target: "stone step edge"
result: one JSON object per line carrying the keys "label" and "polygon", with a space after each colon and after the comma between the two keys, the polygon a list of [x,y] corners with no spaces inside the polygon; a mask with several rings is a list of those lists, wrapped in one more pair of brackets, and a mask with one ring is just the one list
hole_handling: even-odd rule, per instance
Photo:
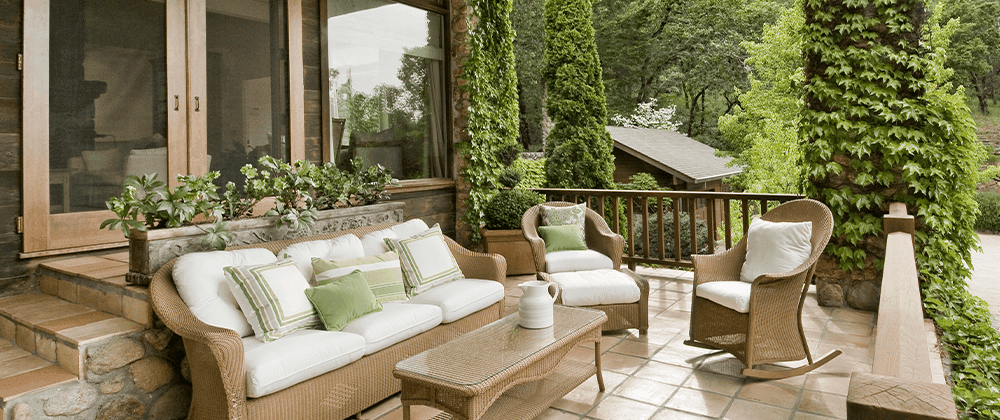
{"label": "stone step edge", "polygon": [[45,367],[4,378],[3,382],[0,386],[0,405],[28,395],[33,393],[40,392],[72,382],[80,381],[80,377],[57,365],[51,365]]}
{"label": "stone step edge", "polygon": [[[86,361],[86,349],[91,346],[97,346],[102,345],[117,338],[144,330],[145,326],[137,325],[139,328],[130,328],[96,338],[82,341],[78,341],[62,335],[45,330],[37,326],[25,324],[6,315],[0,314],[0,337],[11,342],[31,354],[51,363],[55,364],[82,379],[86,372],[83,366]],[[111,318],[100,322],[115,320]]]}
{"label": "stone step edge", "polygon": [[151,306],[148,287],[131,285],[121,286],[67,274],[44,267],[39,267],[35,274],[39,280],[40,286],[43,293],[114,315],[123,317],[151,329],[155,322],[155,315]]}

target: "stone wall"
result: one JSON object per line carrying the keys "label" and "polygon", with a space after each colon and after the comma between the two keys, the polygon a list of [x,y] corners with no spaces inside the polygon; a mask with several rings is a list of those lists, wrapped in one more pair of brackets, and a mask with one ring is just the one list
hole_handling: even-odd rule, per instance
{"label": "stone wall", "polygon": [[462,77],[462,68],[465,62],[469,57],[471,52],[468,46],[471,14],[471,8],[466,0],[452,0],[450,4],[452,41],[451,48],[451,85],[452,89],[451,116],[454,168],[456,181],[455,198],[456,223],[455,234],[456,241],[464,246],[476,249],[469,238],[472,232],[471,227],[461,219],[468,210],[467,202],[471,188],[470,184],[460,175],[466,166],[465,160],[454,145],[469,141],[468,130],[469,111],[471,104],[470,94],[462,88],[469,82]]}
{"label": "stone wall", "polygon": [[85,379],[11,401],[5,408],[9,415],[3,420],[84,419],[111,420],[144,419],[170,420],[187,418],[191,397],[190,374],[187,367],[181,338],[166,328],[157,328],[115,339],[103,345],[86,349],[86,372]]}

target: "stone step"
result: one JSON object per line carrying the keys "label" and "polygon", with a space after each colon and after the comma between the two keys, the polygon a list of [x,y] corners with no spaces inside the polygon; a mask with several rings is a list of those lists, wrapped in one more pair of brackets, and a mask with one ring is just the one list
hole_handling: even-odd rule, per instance
{"label": "stone step", "polygon": [[23,294],[0,298],[0,337],[14,343],[21,349],[46,361],[54,363],[80,378],[85,376],[86,347],[99,345],[107,341],[123,335],[139,332],[145,329],[143,325],[84,305],[74,303],[46,294]]}
{"label": "stone step", "polygon": [[120,316],[149,328],[153,327],[155,316],[150,303],[148,287],[126,284],[125,274],[128,270],[128,252],[107,255],[78,257],[42,263],[36,273],[38,277],[41,289],[45,293],[67,301],[90,307],[113,315]]}
{"label": "stone step", "polygon": [[0,339],[0,406],[30,393],[44,390],[77,380],[78,376],[57,365],[31,354],[8,340]]}

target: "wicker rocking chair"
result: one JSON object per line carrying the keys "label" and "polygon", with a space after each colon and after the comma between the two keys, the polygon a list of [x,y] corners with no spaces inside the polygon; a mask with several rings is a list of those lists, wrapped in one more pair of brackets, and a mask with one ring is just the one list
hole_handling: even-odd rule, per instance
{"label": "wicker rocking chair", "polygon": [[[691,312],[690,337],[684,344],[702,348],[722,350],[732,354],[746,366],[742,371],[744,376],[766,379],[777,379],[800,375],[818,368],[842,353],[835,349],[814,362],[801,325],[801,313],[817,262],[832,235],[833,221],[831,212],[825,205],[813,200],[804,199],[787,202],[767,212],[760,219],[772,222],[812,222],[811,239],[812,250],[808,260],[789,272],[759,275],[749,287],[749,309],[743,313],[698,295],[698,288],[712,282],[729,281],[741,282],[740,275],[747,253],[747,236],[743,237],[736,246],[720,254],[693,256],[694,270],[694,291]],[[798,361],[806,358],[808,364],[799,367],[780,370],[761,370],[756,365],[781,362]]]}

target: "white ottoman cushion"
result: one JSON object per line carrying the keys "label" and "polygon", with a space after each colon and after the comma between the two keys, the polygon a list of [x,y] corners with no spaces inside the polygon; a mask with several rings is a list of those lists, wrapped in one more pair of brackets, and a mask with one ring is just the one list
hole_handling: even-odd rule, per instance
{"label": "white ottoman cushion", "polygon": [[364,354],[365,340],[360,335],[339,332],[316,330],[300,330],[287,335],[278,340],[266,343],[260,341],[251,336],[242,339],[244,347],[247,389],[247,397],[259,397],[273,393],[298,383],[344,366],[361,358]]}
{"label": "white ottoman cushion", "polygon": [[451,323],[500,301],[504,298],[505,292],[503,285],[496,281],[472,279],[460,279],[455,281],[436,286],[424,292],[409,299],[406,304],[424,304],[438,306],[442,311],[442,323]]}
{"label": "white ottoman cushion", "polygon": [[172,277],[179,294],[195,316],[207,324],[233,330],[242,337],[253,335],[254,331],[241,310],[234,295],[230,291],[223,268],[229,266],[241,266],[274,262],[276,258],[269,250],[262,248],[252,248],[239,250],[189,253],[178,258],[172,270]]}
{"label": "white ottoman cushion", "polygon": [[364,257],[364,250],[360,239],[353,234],[347,234],[336,238],[324,240],[302,242],[290,245],[277,253],[280,258],[292,258],[296,265],[310,284],[315,285],[314,273],[311,261],[313,257],[325,260],[335,260]]}
{"label": "white ottoman cushion", "polygon": [[562,301],[565,305],[576,306],[584,306],[632,303],[637,302],[641,296],[641,292],[638,286],[630,276],[619,271],[610,269],[600,269],[587,271],[565,272],[552,274],[553,280],[561,286]]}
{"label": "white ottoman cushion", "polygon": [[342,331],[363,336],[366,343],[365,355],[371,354],[431,329],[441,323],[443,313],[439,307],[432,305],[409,304],[400,302],[388,302],[383,305],[382,311],[368,314],[349,323]]}
{"label": "white ottoman cushion", "polygon": [[696,292],[697,296],[711,301],[741,313],[748,313],[749,309],[752,283],[740,281],[716,281],[698,285]]}
{"label": "white ottoman cushion", "polygon": [[611,258],[597,251],[591,250],[576,250],[572,251],[567,251],[549,252],[545,254],[546,268],[546,272],[551,273],[605,269],[614,269]]}

